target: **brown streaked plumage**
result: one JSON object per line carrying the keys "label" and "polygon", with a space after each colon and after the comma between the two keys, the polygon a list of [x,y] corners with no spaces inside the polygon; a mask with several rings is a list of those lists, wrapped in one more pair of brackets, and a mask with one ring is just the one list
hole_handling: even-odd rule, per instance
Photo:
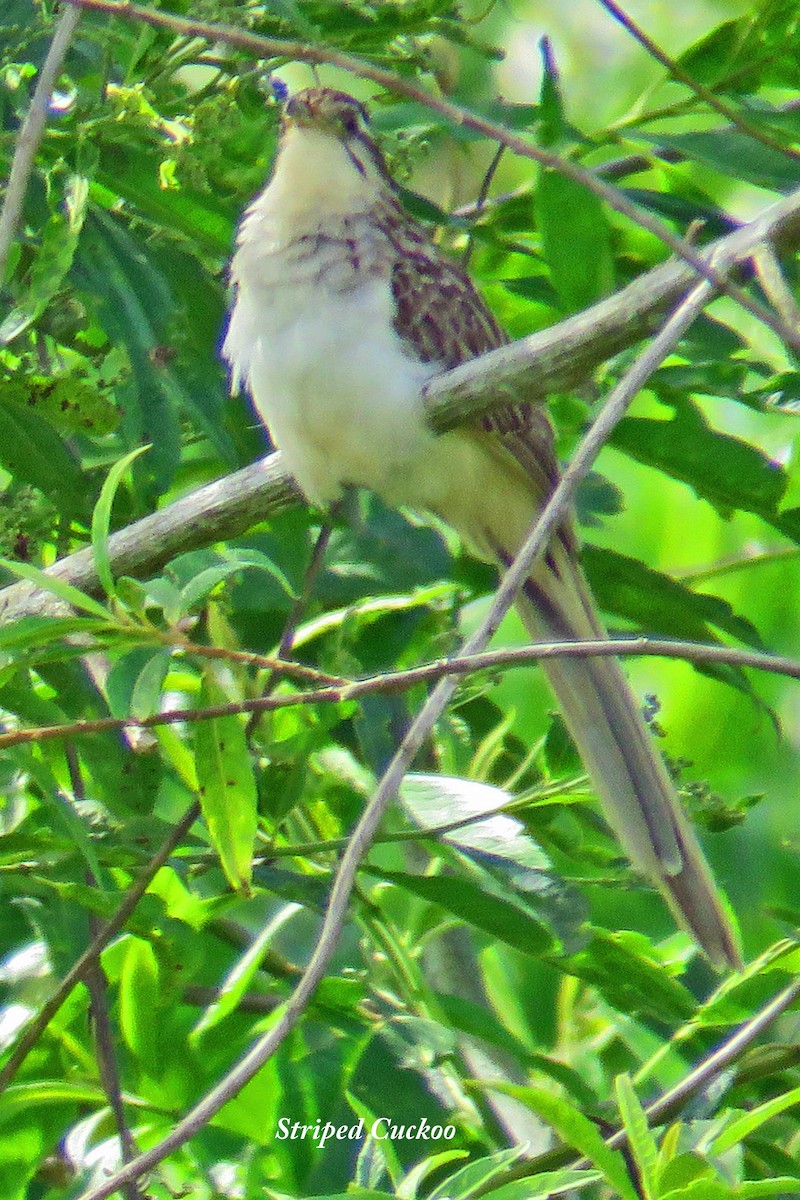
{"label": "brown streaked plumage", "polygon": [[[503,344],[507,339],[467,275],[437,252],[423,228],[404,211],[370,133],[365,108],[345,93],[315,87],[292,97],[286,107],[279,151],[270,181],[243,217],[231,271],[236,294],[223,350],[231,364],[234,386],[243,381],[304,493],[313,503],[329,504],[347,483],[370,487],[390,502],[433,511],[454,526],[474,547],[503,566],[510,562],[559,478],[550,425],[542,409],[521,403],[502,407],[471,427],[435,437],[427,427],[421,391],[431,376]],[[609,821],[635,865],[657,885],[675,915],[718,967],[740,964],[736,939],[699,845],[621,669],[614,658],[549,659],[544,667]],[[542,561],[536,565],[518,600],[519,611],[534,640],[598,638],[606,636],[581,570],[572,522],[565,518]]]}

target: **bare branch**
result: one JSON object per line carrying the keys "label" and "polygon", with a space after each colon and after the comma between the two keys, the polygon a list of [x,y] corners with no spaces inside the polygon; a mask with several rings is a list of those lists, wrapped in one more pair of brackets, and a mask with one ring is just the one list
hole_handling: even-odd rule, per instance
{"label": "bare branch", "polygon": [[32,167],[43,134],[52,93],[72,38],[80,19],[80,9],[67,7],[62,10],[47,55],[40,71],[27,114],[18,132],[16,147],[0,216],[0,282],[4,278],[9,252],[17,231]]}
{"label": "bare branch", "polygon": [[[0,734],[0,751],[18,745],[66,739],[101,732],[120,731],[131,728],[149,729],[162,725],[217,719],[224,716],[260,713],[301,705],[339,703],[377,693],[390,693],[405,690],[422,683],[489,670],[512,667],[556,657],[614,657],[647,656],[756,669],[800,680],[800,660],[772,654],[717,645],[644,637],[633,637],[598,641],[538,643],[512,649],[470,654],[426,664],[404,671],[350,681],[329,677],[333,681],[305,692],[267,696],[201,708],[168,710],[145,717],[99,718],[52,726],[18,729]],[[252,662],[286,676],[304,677],[303,669],[292,662],[199,646],[184,648],[203,653],[205,657],[230,658],[240,662]]]}

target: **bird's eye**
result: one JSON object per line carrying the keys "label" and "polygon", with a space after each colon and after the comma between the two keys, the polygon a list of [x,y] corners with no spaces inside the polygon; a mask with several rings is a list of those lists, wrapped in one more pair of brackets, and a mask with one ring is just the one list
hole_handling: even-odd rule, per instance
{"label": "bird's eye", "polygon": [[342,123],[344,130],[349,134],[356,134],[359,130],[359,123],[357,115],[353,112],[348,112],[342,115]]}

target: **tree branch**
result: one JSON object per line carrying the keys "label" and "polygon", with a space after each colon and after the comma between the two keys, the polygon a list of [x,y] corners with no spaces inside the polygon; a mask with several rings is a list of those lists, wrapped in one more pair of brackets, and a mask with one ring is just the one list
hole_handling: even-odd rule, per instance
{"label": "tree branch", "polygon": [[[633,637],[594,641],[539,643],[511,649],[469,654],[421,665],[408,670],[351,681],[340,679],[304,692],[266,696],[201,708],[167,710],[144,717],[104,717],[52,726],[18,729],[0,734],[0,751],[16,746],[134,728],[149,729],[163,725],[216,719],[226,716],[269,712],[294,706],[343,702],[378,693],[385,694],[407,690],[422,683],[484,671],[515,667],[552,658],[646,656],[755,669],[800,680],[800,660],[768,653],[718,645],[645,637]],[[286,676],[294,674],[302,677],[295,663],[265,657],[257,664]],[[260,657],[201,646],[194,649],[207,657],[230,658],[234,661],[257,661]]]}

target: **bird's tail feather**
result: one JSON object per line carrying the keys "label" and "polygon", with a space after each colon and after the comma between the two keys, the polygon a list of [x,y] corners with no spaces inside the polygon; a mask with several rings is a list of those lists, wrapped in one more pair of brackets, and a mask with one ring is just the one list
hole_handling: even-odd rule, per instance
{"label": "bird's tail feather", "polygon": [[[636,868],[646,874],[661,891],[677,920],[691,933],[711,961],[718,967],[738,967],[742,961],[730,918],[661,756],[657,753],[636,700],[616,658],[597,656],[580,659],[563,657],[544,660],[543,665],[559,703],[565,721],[584,762],[608,820]],[[517,606],[534,641],[571,640],[606,637],[580,568],[570,553],[557,543],[526,583]]]}

